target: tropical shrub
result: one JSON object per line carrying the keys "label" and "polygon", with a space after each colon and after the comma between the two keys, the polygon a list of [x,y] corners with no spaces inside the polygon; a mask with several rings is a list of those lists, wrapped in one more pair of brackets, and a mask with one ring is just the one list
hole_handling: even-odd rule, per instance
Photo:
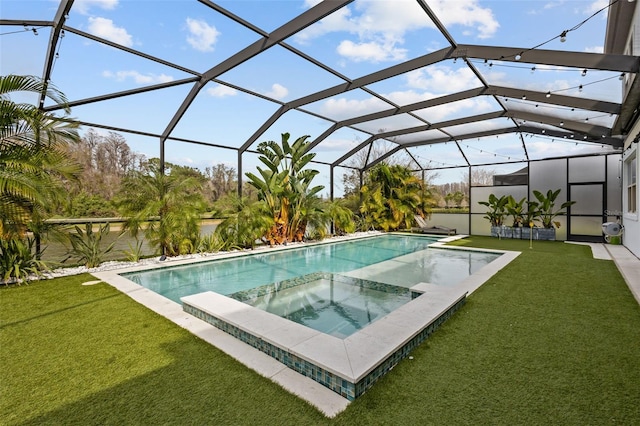
{"label": "tropical shrub", "polygon": [[566,209],[575,203],[575,201],[569,201],[562,203],[558,209],[555,209],[555,201],[562,189],[554,190],[548,190],[546,194],[536,190],[532,191],[538,202],[538,211],[536,216],[544,228],[560,228],[560,222],[553,220],[558,216],[564,214]]}
{"label": "tropical shrub", "polygon": [[126,257],[128,261],[135,262],[139,262],[143,255],[143,251],[142,249],[143,245],[143,241],[141,241],[136,238],[135,240],[135,244],[128,243],[128,250],[124,250],[123,253]]}
{"label": "tropical shrub", "polygon": [[370,170],[368,181],[362,188],[361,192],[363,200],[360,208],[366,229],[381,229],[388,231],[410,228],[416,214],[424,217],[430,214],[430,205],[431,196],[423,181],[413,174],[409,168],[401,165],[389,165],[385,163],[380,163]]}
{"label": "tropical shrub", "polygon": [[505,206],[508,215],[511,216],[513,220],[512,225],[514,227],[519,227],[523,226],[524,221],[524,217],[525,207],[526,198],[522,198],[520,201],[516,201],[513,196],[509,195],[507,198],[507,202]]}
{"label": "tropical shrub", "polygon": [[116,203],[122,215],[128,218],[123,228],[136,238],[141,231],[149,243],[160,250],[161,254],[172,256],[194,252],[199,238],[200,215],[206,207],[201,191],[201,184],[198,179],[179,173],[165,174],[157,159],[152,159],[140,170],[133,171],[124,178]]}
{"label": "tropical shrub", "polygon": [[533,226],[534,221],[538,221],[543,228],[560,228],[560,222],[554,220],[556,217],[565,213],[566,209],[575,203],[575,201],[569,201],[562,203],[559,208],[555,209],[555,202],[561,190],[549,190],[545,193],[534,189],[533,193],[537,201],[531,200],[525,202],[525,197],[517,202],[511,195],[498,197],[493,194],[490,194],[488,201],[482,201],[478,203],[489,208],[484,217],[489,220],[492,226],[502,226],[506,217],[513,216],[513,227],[528,226]]}
{"label": "tropical shrub", "polygon": [[[0,76],[0,238],[7,238],[13,235],[23,237],[31,220],[35,216],[43,220],[51,208],[58,204],[64,197],[63,179],[76,179],[80,171],[79,165],[68,156],[65,149],[67,145],[78,140],[77,123],[67,117],[59,117],[41,110],[35,105],[12,102],[8,95],[14,92],[29,92],[37,94],[43,94],[60,105],[66,105],[66,97],[51,84],[33,76]],[[63,108],[65,115],[70,112],[69,108]]]}
{"label": "tropical shrub", "polygon": [[109,222],[99,226],[98,232],[93,232],[93,223],[85,223],[85,227],[84,231],[80,226],[75,225],[75,233],[69,233],[68,237],[71,247],[68,251],[67,255],[63,262],[65,262],[73,257],[78,258],[78,262],[85,265],[88,268],[98,267],[103,261],[105,255],[112,251],[116,241],[114,241],[103,248],[102,239],[109,234],[110,230]]}
{"label": "tropical shrub", "polygon": [[18,238],[10,238],[6,239],[0,238],[0,276],[1,282],[7,285],[11,282],[19,284],[25,281],[31,275],[41,276],[41,271],[47,269],[46,264],[40,260],[34,255],[33,248],[35,240],[31,238],[22,239]]}
{"label": "tropical shrub", "polygon": [[338,200],[330,201],[326,201],[323,210],[333,224],[334,228],[334,234],[338,235],[342,235],[355,232],[356,230],[356,223],[354,219],[354,215],[351,209],[347,207],[347,201],[340,199]]}
{"label": "tropical shrub", "polygon": [[258,198],[265,203],[273,222],[265,237],[269,244],[281,244],[290,241],[303,241],[307,224],[312,214],[317,213],[314,209],[314,199],[324,187],[320,186],[311,187],[311,183],[319,171],[305,168],[316,154],[307,152],[310,143],[308,134],[298,138],[291,144],[289,143],[290,133],[282,133],[280,145],[273,141],[260,142],[257,149],[260,154],[259,160],[265,165],[267,169],[257,168],[259,176],[252,173],[246,173],[250,184],[258,190]]}
{"label": "tropical shrub", "polygon": [[197,249],[198,253],[212,253],[222,250],[224,243],[215,232],[207,235],[201,236],[198,242]]}
{"label": "tropical shrub", "polygon": [[480,201],[479,204],[483,205],[489,208],[490,210],[486,212],[484,218],[489,220],[492,226],[502,226],[505,218],[507,214],[506,206],[508,202],[508,196],[503,195],[499,198],[493,194],[490,194],[488,200],[489,201]]}
{"label": "tropical shrub", "polygon": [[69,200],[67,210],[71,217],[78,218],[88,218],[109,217],[113,217],[117,215],[117,210],[110,201],[101,196],[88,194],[85,192],[81,192],[81,193]]}
{"label": "tropical shrub", "polygon": [[231,214],[217,226],[214,235],[220,245],[220,250],[227,250],[247,248],[254,248],[257,241],[267,242],[266,237],[271,231],[275,223],[272,214],[272,210],[268,207],[264,201],[252,202],[245,199],[238,199],[237,212]]}

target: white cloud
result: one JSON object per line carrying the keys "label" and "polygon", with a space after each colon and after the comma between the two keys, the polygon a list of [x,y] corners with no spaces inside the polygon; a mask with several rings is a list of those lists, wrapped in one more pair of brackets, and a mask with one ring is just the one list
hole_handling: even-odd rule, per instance
{"label": "white cloud", "polygon": [[[584,12],[588,14],[592,14],[599,11],[600,10],[606,8],[609,4],[609,0],[596,0],[591,2]],[[606,17],[607,13],[606,14],[604,10],[603,12],[603,16]]]}
{"label": "white cloud", "polygon": [[221,98],[228,96],[234,96],[238,94],[237,90],[230,87],[219,84],[215,86],[207,89],[205,92],[214,97]]}
{"label": "white cloud", "polygon": [[195,167],[196,162],[192,158],[188,157],[173,157],[168,160],[173,164],[180,165],[184,166]]}
{"label": "white cloud", "polygon": [[[481,86],[480,82],[469,68],[452,69],[446,66],[434,65],[423,69],[413,71],[406,74],[406,85],[409,89],[395,91],[382,94],[398,105],[407,105],[434,98],[447,94],[458,92]],[[335,98],[327,100],[321,108],[324,115],[338,120],[362,115],[392,108],[390,105],[374,97],[361,100],[349,100],[345,98]],[[469,115],[487,112],[495,109],[493,105],[484,98],[467,99],[423,110],[421,116],[428,114],[427,119],[432,122],[441,121],[462,110]]]}
{"label": "white cloud", "polygon": [[394,102],[399,105],[406,105],[411,104],[430,99],[437,97],[438,96],[432,93],[416,91],[411,89],[412,90],[397,91],[391,92],[384,95],[390,100]]}
{"label": "white cloud", "polygon": [[321,114],[338,120],[362,115],[386,109],[390,109],[392,106],[377,98],[371,97],[363,100],[351,100],[344,98],[338,98],[330,99],[323,103],[321,110]]}
{"label": "white cloud", "polygon": [[319,143],[314,149],[314,151],[332,152],[336,151],[345,152],[354,147],[357,143],[352,140],[348,139],[334,138],[327,138]]}
{"label": "white cloud", "polygon": [[118,27],[109,19],[98,17],[89,17],[88,20],[89,25],[88,30],[91,34],[108,40],[126,47],[129,47],[133,46],[133,40],[131,35],[122,27]]}
{"label": "white cloud", "polygon": [[463,0],[454,2],[452,8],[452,2],[445,0],[440,0],[428,3],[439,18],[445,26],[458,25],[473,28],[477,31],[477,37],[484,39],[492,37],[498,29],[500,25],[493,15],[493,12],[488,8],[481,7],[476,0]]}
{"label": "white cloud", "polygon": [[[372,0],[364,0],[351,7],[344,7],[312,26],[299,33],[296,37],[297,43],[306,44],[311,40],[328,33],[342,32],[351,34],[357,38],[344,39],[339,43],[338,52],[342,56],[355,61],[384,61],[403,60],[406,55],[406,50],[400,47],[404,44],[404,36],[408,32],[434,26],[416,2],[411,0],[380,1]],[[461,25],[468,28],[464,31],[475,33],[480,38],[490,38],[500,27],[491,10],[480,6],[477,0],[458,0],[454,2],[443,0],[436,0],[428,3],[445,25]],[[307,1],[308,7],[316,3]]]}
{"label": "white cloud", "polygon": [[455,93],[482,85],[473,72],[467,67],[462,67],[454,70],[447,66],[437,65],[434,65],[407,73],[406,77],[408,86],[415,89],[429,90],[435,93]]}
{"label": "white cloud", "polygon": [[187,42],[196,50],[204,52],[210,52],[214,50],[214,46],[220,33],[215,27],[202,20],[187,18],[186,21],[187,27],[190,34],[187,38]]}
{"label": "white cloud", "polygon": [[557,1],[553,2],[554,1],[546,3],[543,7],[543,9],[547,9],[546,10],[561,6],[563,3],[563,1]]}
{"label": "white cloud", "polygon": [[342,56],[350,59],[356,62],[369,61],[374,63],[392,60],[405,60],[407,50],[395,47],[393,43],[379,43],[374,41],[363,43],[355,43],[349,40],[344,40],[337,46],[337,53]]}
{"label": "white cloud", "polygon": [[89,13],[89,9],[95,7],[106,10],[111,10],[115,9],[119,2],[119,0],[75,0],[73,7],[73,11],[84,15]]}
{"label": "white cloud", "polygon": [[[462,116],[470,116],[497,110],[485,97],[477,97],[476,98],[466,99],[451,103],[444,104],[421,110],[415,112],[417,115],[432,123],[435,123],[448,120]],[[475,126],[480,125],[480,123],[476,123]]]}
{"label": "white cloud", "polygon": [[107,70],[108,71],[103,71],[102,76],[106,78],[113,79],[120,82],[131,79],[137,84],[144,85],[152,84],[169,82],[174,80],[174,77],[164,74],[159,74],[159,75],[151,73],[146,74],[142,74],[137,71],[132,70],[112,72]]}
{"label": "white cloud", "polygon": [[604,51],[604,46],[591,46],[589,47],[585,47],[584,51],[590,53],[603,53]]}
{"label": "white cloud", "polygon": [[282,99],[286,97],[287,96],[289,92],[287,88],[277,83],[276,83],[274,84],[273,84],[270,91],[266,93],[265,94],[265,95],[274,99]]}

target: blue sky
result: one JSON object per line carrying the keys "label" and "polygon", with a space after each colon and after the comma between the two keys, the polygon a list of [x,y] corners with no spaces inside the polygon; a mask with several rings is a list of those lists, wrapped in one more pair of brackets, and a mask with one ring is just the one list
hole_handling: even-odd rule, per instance
{"label": "blue sky", "polygon": [[[202,73],[259,39],[259,35],[194,0],[76,0],[67,21],[68,26]],[[170,136],[239,148],[279,107],[275,101],[286,102],[344,82],[277,45],[217,78],[229,85],[210,83],[202,90]],[[288,44],[353,79],[450,45],[414,0],[358,0],[287,40]],[[437,0],[427,1],[457,43],[531,48],[578,24],[609,3],[605,0],[542,1],[534,0]],[[73,101],[190,77],[189,73],[132,55],[67,31],[59,44],[51,81]],[[476,61],[476,67],[490,84],[552,92],[619,102],[621,89],[615,73],[591,70],[583,77],[579,70],[523,64]],[[73,108],[72,115],[80,120],[161,134],[193,85],[185,85]],[[480,86],[477,79],[464,63],[447,60],[368,87],[402,105]],[[17,26],[0,26],[0,73],[41,75],[50,31],[44,27],[34,31]],[[314,5],[315,1],[235,1],[215,2],[267,34]],[[423,124],[418,119],[405,115],[362,124],[356,129],[343,127],[317,146],[317,159],[331,163],[374,132]],[[342,119],[390,108],[385,103],[360,89],[304,106],[307,111]],[[461,142],[461,147],[473,165],[525,158],[521,139],[515,135]],[[167,141],[166,160],[201,168],[218,163],[237,164],[236,151]],[[606,10],[569,34],[565,44],[556,39],[545,45],[546,49],[601,53],[604,45]],[[289,111],[256,141],[279,140],[283,131],[295,137],[309,133],[312,139],[324,132],[332,123],[302,112]],[[420,117],[435,122],[499,110],[499,105],[488,96],[415,112]],[[58,7],[58,0],[2,0],[1,19],[52,20]],[[524,142],[531,159],[597,150],[603,147],[529,136]],[[411,152],[419,162],[437,167],[467,164],[454,143],[440,146],[415,148]],[[134,150],[151,157],[159,155],[158,139],[122,133]],[[614,118],[602,114],[554,109],[561,117],[610,125]],[[506,127],[505,118],[478,124],[475,130]],[[437,181],[461,180],[461,170],[442,171]],[[253,154],[243,155],[244,171],[252,171],[258,163]],[[539,111],[534,104],[512,99],[522,111]],[[261,94],[270,100],[243,93],[229,86],[240,86]],[[319,166],[321,183],[328,185],[329,167]],[[375,147],[383,151],[396,145],[390,141],[378,141]],[[336,194],[341,193],[341,169],[336,169]],[[506,172],[522,166],[518,164],[495,168]]]}

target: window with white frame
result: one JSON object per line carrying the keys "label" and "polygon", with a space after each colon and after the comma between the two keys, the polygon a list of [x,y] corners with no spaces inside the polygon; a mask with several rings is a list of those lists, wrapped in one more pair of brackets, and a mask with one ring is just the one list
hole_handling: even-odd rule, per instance
{"label": "window with white frame", "polygon": [[625,161],[626,165],[627,175],[627,212],[632,213],[637,213],[637,157],[635,153],[632,157]]}

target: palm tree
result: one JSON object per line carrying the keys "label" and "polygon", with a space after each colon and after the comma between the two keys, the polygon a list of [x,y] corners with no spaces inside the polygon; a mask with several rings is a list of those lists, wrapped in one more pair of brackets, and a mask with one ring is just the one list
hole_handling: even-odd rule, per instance
{"label": "palm tree", "polygon": [[149,243],[158,247],[163,255],[174,256],[183,253],[192,252],[196,249],[199,233],[200,213],[204,211],[205,205],[201,192],[201,184],[197,178],[180,174],[164,174],[157,159],[151,159],[142,170],[133,171],[123,179],[117,203],[122,214],[127,217],[124,228],[137,238],[140,231],[144,228],[144,234]]}
{"label": "palm tree", "polygon": [[232,213],[216,227],[214,234],[216,238],[220,241],[220,248],[226,250],[241,248],[254,248],[257,241],[262,239],[268,232],[274,224],[273,218],[270,210],[265,201],[253,201],[247,198],[241,198],[234,194],[231,198],[234,205],[234,212]]}
{"label": "palm tree", "polygon": [[9,95],[16,92],[44,93],[46,97],[61,105],[67,105],[64,94],[51,85],[34,76],[0,75],[0,237],[8,238],[24,235],[30,222],[43,220],[51,207],[61,200],[64,189],[62,184],[65,179],[76,179],[80,172],[80,166],[67,155],[66,145],[78,141],[77,123],[68,118],[69,108],[64,108],[65,117],[59,117],[46,112],[31,104],[13,102]]}
{"label": "palm tree", "polygon": [[424,183],[412,173],[410,169],[404,166],[381,163],[371,170],[368,177],[368,183],[362,187],[363,200],[360,210],[363,215],[368,228],[382,229],[386,231],[410,228],[415,214],[423,216],[429,214],[429,207],[430,195]]}

